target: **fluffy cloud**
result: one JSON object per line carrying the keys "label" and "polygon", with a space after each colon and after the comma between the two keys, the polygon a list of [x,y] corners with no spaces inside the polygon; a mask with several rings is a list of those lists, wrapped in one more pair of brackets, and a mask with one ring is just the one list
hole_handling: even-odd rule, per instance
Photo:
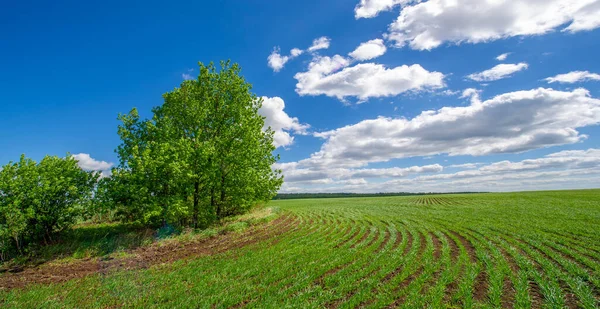
{"label": "fluffy cloud", "polygon": [[290,52],[290,56],[285,56],[280,54],[280,49],[277,47],[275,47],[271,54],[268,57],[268,66],[273,69],[274,72],[279,72],[285,65],[288,61],[302,54],[304,52],[297,48],[293,48]]}
{"label": "fluffy cloud", "polygon": [[512,53],[504,53],[500,55],[495,58],[495,59],[499,61],[503,61],[507,59],[507,57]]}
{"label": "fluffy cloud", "polygon": [[[290,54],[286,56],[281,54],[279,47],[275,47],[272,52],[268,57],[268,65],[274,72],[278,72],[283,69],[286,63],[291,60],[301,55],[306,51],[298,48],[294,48],[290,50]],[[329,48],[330,44],[330,39],[327,37],[321,37],[314,40],[312,45],[307,49],[309,52],[313,52],[317,50]]]}
{"label": "fluffy cloud", "polygon": [[314,134],[326,140],[320,150],[298,163],[305,166],[358,167],[374,162],[388,161],[392,159],[419,156],[428,156],[441,154],[478,156],[491,154],[516,153],[552,146],[577,143],[587,138],[575,129],[600,123],[600,100],[591,97],[586,89],[578,89],[568,92],[542,88],[530,90],[506,93],[485,101],[480,100],[476,92],[472,92],[471,105],[462,107],[445,107],[435,111],[425,111],[412,119],[383,117],[367,120],[335,130]]}
{"label": "fluffy cloud", "polygon": [[[592,188],[600,186],[600,149],[564,151],[550,154],[540,158],[523,160],[515,162],[509,161],[502,161],[484,165],[476,163],[458,165],[453,167],[471,169],[452,173],[441,173],[441,169],[431,169],[428,176],[418,172],[404,174],[404,177],[396,177],[386,180],[382,177],[373,181],[367,181],[357,173],[351,176],[357,178],[322,178],[310,181],[288,181],[286,176],[282,192],[432,192],[473,191],[502,191],[536,189]],[[327,170],[311,170],[312,174],[331,175]],[[296,165],[288,165],[288,171],[284,170],[284,175],[293,174]],[[379,174],[385,175],[385,170],[390,170],[384,168]]]}
{"label": "fluffy cloud", "polygon": [[446,42],[458,44],[462,42],[477,43],[518,36],[542,35],[559,29],[569,32],[575,32],[594,29],[600,26],[600,0],[506,0],[502,1],[492,0],[431,0],[404,6],[398,19],[389,26],[388,39],[394,41],[398,48],[407,45],[414,49],[421,50],[429,50],[437,47]]}
{"label": "fluffy cloud", "polygon": [[376,58],[384,54],[387,49],[382,39],[374,39],[361,44],[352,52],[349,55],[353,58],[360,61],[368,60]]}
{"label": "fluffy cloud", "polygon": [[309,52],[313,52],[317,50],[324,49],[328,49],[330,45],[330,39],[327,37],[321,37],[314,40],[313,43],[308,49]]}
{"label": "fluffy cloud", "polygon": [[293,57],[295,57],[299,56],[304,53],[304,51],[300,49],[296,48],[294,48],[290,51],[290,55]]}
{"label": "fluffy cloud", "polygon": [[411,0],[361,0],[359,4],[355,8],[355,19],[364,18],[372,18],[376,16],[381,12],[391,10],[394,6],[411,2]]}
{"label": "fluffy cloud", "polygon": [[519,71],[524,70],[528,68],[528,63],[519,63],[517,64],[501,64],[497,65],[490,69],[481,72],[468,75],[467,77],[475,81],[481,82],[488,81],[493,81],[509,77],[513,74]]}
{"label": "fluffy cloud", "polygon": [[431,72],[416,64],[410,66],[404,65],[390,69],[381,64],[369,63],[364,63],[349,67],[351,61],[345,58],[337,55],[333,57],[316,57],[309,65],[308,71],[295,74],[297,81],[296,92],[301,95],[325,95],[343,100],[347,97],[357,97],[361,102],[373,97],[383,97],[397,95],[409,91],[419,91],[444,87],[444,75],[439,72]]}
{"label": "fluffy cloud", "polygon": [[109,176],[111,167],[115,164],[104,161],[99,161],[92,158],[89,154],[82,153],[72,155],[73,158],[78,161],[78,164],[80,168],[86,171],[94,171],[101,172],[103,176]]}
{"label": "fluffy cloud", "polygon": [[306,131],[310,126],[306,124],[301,124],[297,117],[291,117],[284,111],[285,105],[283,99],[276,97],[271,98],[267,97],[262,97],[263,101],[262,107],[258,111],[261,116],[265,117],[264,129],[269,128],[270,127],[274,132],[274,143],[275,147],[283,147],[291,145],[295,138],[289,133],[292,132],[298,134],[306,134]]}
{"label": "fluffy cloud", "polygon": [[402,178],[417,174],[421,174],[438,173],[443,171],[443,166],[436,164],[421,166],[415,166],[404,168],[397,167],[385,168],[360,169],[338,168],[299,168],[303,164],[299,162],[276,164],[273,168],[282,169],[286,183],[309,183],[313,184],[318,183],[331,183],[359,179],[361,183],[365,181],[365,178]]}
{"label": "fluffy cloud", "polygon": [[574,83],[593,80],[596,81],[600,80],[600,74],[592,73],[588,71],[575,71],[564,74],[560,74],[553,77],[549,77],[545,79],[548,83],[552,83],[556,82],[561,83]]}

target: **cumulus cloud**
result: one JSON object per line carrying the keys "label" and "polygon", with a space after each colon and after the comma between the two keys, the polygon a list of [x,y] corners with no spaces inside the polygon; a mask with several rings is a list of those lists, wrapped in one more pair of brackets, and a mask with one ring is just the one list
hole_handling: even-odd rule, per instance
{"label": "cumulus cloud", "polygon": [[348,67],[352,61],[336,54],[334,57],[317,57],[310,63],[307,71],[298,73],[294,76],[297,81],[296,92],[301,95],[325,95],[343,100],[347,97],[357,97],[361,102],[373,97],[384,97],[397,95],[409,91],[420,91],[440,88],[445,86],[443,73],[437,72],[431,72],[416,64],[409,66],[405,65],[392,68],[388,68],[381,64],[369,63],[363,63]]}
{"label": "cumulus cloud", "polygon": [[72,157],[77,160],[78,166],[82,169],[86,171],[94,171],[101,172],[104,177],[110,175],[110,169],[115,164],[104,161],[99,161],[92,158],[89,154],[83,153],[73,154]]}
{"label": "cumulus cloud", "polygon": [[499,95],[489,100],[481,101],[474,91],[470,106],[446,107],[437,110],[425,111],[411,119],[382,117],[366,120],[334,130],[313,134],[325,140],[320,150],[312,154],[310,158],[300,161],[304,166],[357,167],[374,162],[382,162],[398,158],[444,154],[477,156],[506,153],[518,153],[546,147],[577,143],[587,138],[575,129],[600,123],[600,100],[590,97],[588,90],[559,91],[551,89],[540,88],[525,91],[517,91]]}
{"label": "cumulus cloud", "polygon": [[290,52],[291,57],[295,57],[299,56],[304,53],[304,51],[300,49],[296,48],[293,48]]}
{"label": "cumulus cloud", "polygon": [[327,37],[323,36],[325,37],[321,37],[314,40],[313,43],[308,49],[309,52],[313,52],[317,50],[324,49],[328,49],[330,46],[330,42],[331,40]]}
{"label": "cumulus cloud", "polygon": [[376,178],[403,178],[411,175],[437,173],[443,171],[443,166],[436,164],[421,166],[415,166],[403,168],[398,167],[382,168],[361,169],[339,168],[313,168],[315,167],[302,168],[302,162],[293,162],[293,164],[287,163],[277,164],[273,167],[283,171],[284,177],[286,183],[313,183],[330,183],[344,181],[360,179],[361,183],[365,181],[365,178],[369,179]]}
{"label": "cumulus cloud", "polygon": [[186,80],[191,80],[195,78],[191,75],[192,74],[187,73],[183,73],[182,76],[183,79]]}
{"label": "cumulus cloud", "polygon": [[[282,55],[279,47],[275,47],[267,59],[268,61],[268,65],[274,72],[278,72],[283,69],[286,63],[291,60],[303,54],[305,51],[301,49],[297,48],[290,49],[290,55]],[[314,40],[312,45],[307,49],[310,53],[321,49],[325,49],[329,48],[330,44],[330,39],[327,37],[321,37]]]}
{"label": "cumulus cloud", "polygon": [[280,47],[275,47],[271,54],[268,57],[268,66],[273,69],[274,72],[279,72],[285,65],[288,61],[302,54],[303,50],[297,48],[293,48],[290,52],[290,56],[285,56],[280,54]]}
{"label": "cumulus cloud", "polygon": [[387,11],[391,10],[394,6],[411,2],[414,0],[361,0],[359,4],[355,8],[355,19],[364,18],[372,18],[377,16],[381,12]]}
{"label": "cumulus cloud", "polygon": [[507,57],[512,53],[504,53],[496,57],[496,60],[501,61],[503,61],[507,59]]}
{"label": "cumulus cloud", "polygon": [[524,70],[528,68],[528,63],[519,63],[517,64],[501,64],[497,65],[490,69],[480,72],[471,74],[467,76],[469,79],[480,82],[489,81],[493,81],[506,78],[519,71]]}
{"label": "cumulus cloud", "polygon": [[[488,164],[470,163],[453,166],[458,168],[469,169],[452,173],[441,173],[442,169],[432,169],[430,174],[417,173],[405,173],[404,177],[386,178],[382,177],[367,181],[358,174],[354,174],[349,178],[324,178],[312,181],[288,181],[286,176],[281,192],[441,192],[464,191],[509,191],[535,189],[595,188],[600,184],[600,149],[560,151],[538,158],[519,161],[501,161]],[[284,175],[294,173],[294,169],[298,165],[289,165],[287,171],[284,170]],[[328,170],[311,170],[316,174],[329,175]],[[385,175],[385,171],[378,174]]]}
{"label": "cumulus cloud", "polygon": [[261,116],[265,117],[264,122],[264,130],[270,127],[274,132],[274,143],[275,147],[285,147],[294,143],[294,137],[289,133],[302,134],[307,134],[306,130],[310,127],[309,125],[300,123],[297,117],[291,117],[284,111],[285,105],[284,100],[279,97],[275,97],[271,98],[267,97],[262,97],[263,103],[258,112]]}
{"label": "cumulus cloud", "polygon": [[404,6],[398,18],[389,27],[387,38],[395,43],[399,48],[408,45],[413,49],[422,50],[429,50],[437,47],[446,42],[458,44],[463,42],[472,43],[478,43],[518,36],[542,35],[558,29],[572,33],[586,30],[590,30],[600,27],[600,0],[506,0],[502,1],[490,0],[430,0],[425,2],[419,2]]}
{"label": "cumulus cloud", "polygon": [[361,44],[352,52],[349,55],[353,58],[360,61],[368,60],[376,58],[384,54],[387,49],[382,39],[374,39]]}
{"label": "cumulus cloud", "polygon": [[563,83],[574,83],[588,81],[600,81],[600,74],[592,73],[588,71],[574,71],[564,74],[559,74],[553,77],[549,77],[545,79],[548,83],[556,83],[554,82]]}

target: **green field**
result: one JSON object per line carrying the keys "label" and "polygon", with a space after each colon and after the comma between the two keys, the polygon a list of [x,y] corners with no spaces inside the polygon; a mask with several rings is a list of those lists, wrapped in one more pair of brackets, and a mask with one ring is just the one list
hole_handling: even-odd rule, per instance
{"label": "green field", "polygon": [[267,205],[277,212],[269,222],[213,238],[215,242],[239,244],[172,263],[157,264],[146,269],[100,273],[58,284],[29,286],[0,292],[0,308],[115,308],[120,307],[153,308],[386,308],[598,308],[600,297],[600,190],[544,192],[331,199],[276,200]]}

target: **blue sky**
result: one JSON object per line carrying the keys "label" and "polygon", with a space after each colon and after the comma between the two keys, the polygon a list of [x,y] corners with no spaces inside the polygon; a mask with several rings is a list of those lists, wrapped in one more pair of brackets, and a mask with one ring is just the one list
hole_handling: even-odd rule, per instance
{"label": "blue sky", "polygon": [[279,167],[287,178],[281,192],[476,191],[492,191],[600,187],[600,60],[600,0],[502,1],[459,0],[347,0],[343,1],[291,1],[131,2],[104,2],[100,5],[73,1],[4,3],[0,16],[0,164],[16,159],[23,153],[35,159],[49,155],[77,154],[82,168],[107,171],[111,164],[118,161],[114,150],[119,143],[116,116],[136,107],[148,118],[151,107],[161,104],[161,95],[197,73],[197,63],[229,59],[240,64],[256,95],[264,97],[266,122],[278,132]]}

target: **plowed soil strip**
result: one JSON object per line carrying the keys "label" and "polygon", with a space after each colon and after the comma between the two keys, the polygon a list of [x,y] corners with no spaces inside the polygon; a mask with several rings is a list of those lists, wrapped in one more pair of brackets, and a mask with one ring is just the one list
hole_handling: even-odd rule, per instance
{"label": "plowed soil strip", "polygon": [[384,233],[384,239],[379,246],[376,251],[376,253],[380,253],[385,247],[389,241],[391,237],[389,230],[386,230]]}
{"label": "plowed soil strip", "polygon": [[[201,256],[214,255],[229,250],[243,247],[283,234],[294,226],[283,223],[292,218],[283,216],[276,219],[262,227],[251,228],[245,235],[255,235],[240,241],[235,241],[240,235],[227,234],[185,243],[175,242],[138,248],[127,252],[130,256],[122,258],[94,259],[88,259],[66,264],[54,265],[42,265],[31,268],[27,268],[17,273],[6,273],[0,277],[0,289],[8,289],[21,288],[31,284],[46,284],[62,282],[95,274],[106,274],[120,270],[126,270],[143,269],[155,265]],[[257,235],[256,234],[262,232],[264,227],[267,232]]]}
{"label": "plowed soil strip", "polygon": [[434,245],[434,251],[433,255],[435,260],[439,260],[440,257],[442,252],[442,244],[441,242],[433,232],[429,232],[429,233]]}
{"label": "plowed soil strip", "polygon": [[475,279],[474,285],[473,298],[478,301],[483,301],[486,299],[488,290],[488,284],[489,278],[486,270],[485,270],[483,264],[481,270],[478,274]]}
{"label": "plowed soil strip", "polygon": [[365,247],[370,247],[373,243],[379,239],[380,235],[380,233],[378,229],[376,230],[375,230],[374,234],[375,234],[372,238],[366,245]]}
{"label": "plowed soil strip", "polygon": [[[400,285],[395,289],[395,293],[396,293],[403,290],[422,274],[424,270],[423,266],[421,266],[417,271],[412,274],[400,283]],[[403,295],[392,303],[386,308],[396,308],[404,302],[406,298],[406,295]]]}
{"label": "plowed soil strip", "polygon": [[361,229],[359,227],[350,237],[346,239],[334,246],[334,248],[338,248],[343,246],[350,242],[351,241],[358,236],[358,235],[361,231]]}
{"label": "plowed soil strip", "polygon": [[464,247],[472,263],[476,263],[477,262],[477,258],[475,253],[475,249],[471,242],[469,241],[461,235],[456,232],[452,231],[451,233],[460,240]]}
{"label": "plowed soil strip", "polygon": [[365,232],[359,240],[351,245],[350,248],[354,248],[365,241],[369,236],[372,232],[369,226],[369,229],[366,231]]}

